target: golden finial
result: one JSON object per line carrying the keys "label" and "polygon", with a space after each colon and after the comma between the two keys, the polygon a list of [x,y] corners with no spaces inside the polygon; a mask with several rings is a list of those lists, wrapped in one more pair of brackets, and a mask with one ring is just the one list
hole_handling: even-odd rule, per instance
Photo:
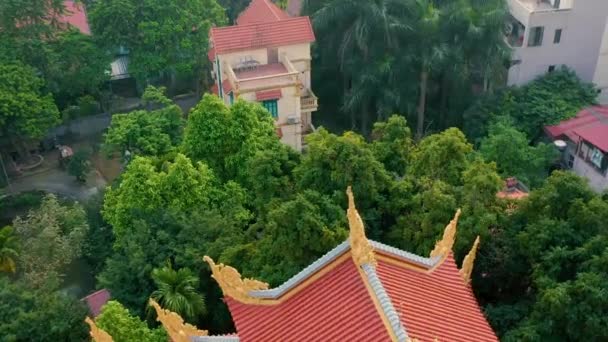
{"label": "golden finial", "polygon": [[101,329],[97,327],[95,323],[91,318],[87,317],[86,316],[85,321],[90,327],[90,335],[92,339],[92,341],[97,342],[113,342],[112,338],[108,333]]}
{"label": "golden finial", "polygon": [[153,306],[157,314],[157,321],[160,321],[169,336],[171,341],[176,342],[191,342],[190,336],[208,336],[208,331],[198,329],[194,326],[184,322],[184,320],[178,314],[162,308],[161,309],[160,305],[150,297],[148,305]]}
{"label": "golden finial", "polygon": [[454,217],[446,227],[442,239],[436,242],[435,248],[431,251],[430,256],[432,258],[438,256],[444,257],[451,251],[455,240],[456,231],[457,227],[458,219],[462,210],[458,209]]}
{"label": "golden finial", "polygon": [[264,290],[268,289],[268,284],[263,282],[248,278],[242,279],[240,273],[235,268],[221,264],[215,264],[213,260],[208,256],[204,256],[204,260],[209,264],[212,272],[212,276],[218,283],[224,294],[236,300],[246,304],[256,304],[262,301],[258,298],[254,298],[249,295],[249,291]]}
{"label": "golden finial", "polygon": [[373,249],[369,241],[366,237],[363,222],[355,206],[354,198],[351,187],[349,186],[346,191],[348,199],[348,207],[347,214],[349,225],[349,241],[351,248],[351,255],[356,265],[360,266],[366,264],[371,264],[376,265],[376,261],[374,256]]}
{"label": "golden finial", "polygon": [[473,245],[471,249],[468,254],[464,258],[462,266],[459,272],[464,281],[467,285],[471,280],[471,276],[474,264],[474,261],[476,257],[476,253],[480,242],[480,238],[481,237],[477,236]]}

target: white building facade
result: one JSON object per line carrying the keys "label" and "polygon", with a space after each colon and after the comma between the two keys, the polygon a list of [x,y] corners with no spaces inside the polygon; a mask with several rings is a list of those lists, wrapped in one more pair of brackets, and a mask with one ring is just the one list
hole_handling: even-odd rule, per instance
{"label": "white building facade", "polygon": [[608,30],[606,26],[608,15],[608,0],[507,0],[511,15],[507,28],[507,41],[513,49],[512,62],[508,72],[508,85],[523,85],[539,76],[565,65],[574,70],[582,80],[596,83],[600,89],[604,88],[608,90]]}

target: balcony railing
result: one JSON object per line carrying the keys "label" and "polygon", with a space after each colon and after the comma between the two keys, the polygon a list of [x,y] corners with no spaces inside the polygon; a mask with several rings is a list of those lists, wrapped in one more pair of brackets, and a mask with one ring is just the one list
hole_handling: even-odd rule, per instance
{"label": "balcony railing", "polygon": [[236,92],[241,93],[265,90],[293,86],[297,85],[299,81],[298,77],[299,73],[286,56],[283,54],[279,56],[279,63],[275,63],[262,65],[256,64],[246,68],[242,67],[238,69],[233,69],[232,65],[226,64],[224,67],[231,83]]}
{"label": "balcony railing", "polygon": [[300,103],[301,101],[301,110],[305,112],[310,111],[316,111],[318,107],[318,99],[312,91],[312,90],[308,89],[304,89],[302,92],[301,98]]}

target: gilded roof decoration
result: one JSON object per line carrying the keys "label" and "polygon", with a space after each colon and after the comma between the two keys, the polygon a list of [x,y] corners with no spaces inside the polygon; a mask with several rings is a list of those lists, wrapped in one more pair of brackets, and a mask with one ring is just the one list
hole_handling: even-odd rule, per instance
{"label": "gilded roof decoration", "polygon": [[247,278],[243,279],[240,274],[235,268],[221,264],[215,264],[213,260],[208,256],[204,256],[204,260],[211,266],[212,276],[217,282],[225,295],[233,298],[238,301],[248,304],[254,304],[260,301],[260,299],[250,296],[249,292],[253,291],[266,290],[268,289],[268,284],[257,280]]}
{"label": "gilded roof decoration", "polygon": [[459,272],[465,283],[469,284],[471,280],[471,276],[473,268],[477,250],[480,242],[480,238],[478,235],[471,249],[468,254],[464,258],[462,266]]}
{"label": "gilded roof decoration", "polygon": [[369,264],[376,265],[376,262],[372,247],[369,241],[366,237],[363,222],[355,206],[354,198],[351,187],[349,186],[346,191],[348,199],[348,204],[347,215],[350,229],[349,236],[349,241],[351,248],[351,254],[356,265],[361,266],[365,264]]}
{"label": "gilded roof decoration", "polygon": [[454,217],[446,227],[442,239],[436,242],[435,248],[431,251],[430,256],[431,258],[436,257],[443,257],[447,256],[452,249],[455,239],[457,227],[458,219],[461,213],[461,209],[458,209]]}
{"label": "gilded roof decoration", "polygon": [[92,339],[92,341],[97,342],[113,342],[113,340],[111,336],[105,331],[97,327],[95,323],[90,317],[85,317],[85,321],[90,327],[90,335]]}
{"label": "gilded roof decoration", "polygon": [[191,342],[190,336],[207,336],[208,332],[205,330],[200,330],[196,327],[185,322],[178,314],[162,308],[160,306],[157,302],[150,298],[149,303],[155,310],[157,314],[157,320],[160,321],[170,338],[174,342]]}

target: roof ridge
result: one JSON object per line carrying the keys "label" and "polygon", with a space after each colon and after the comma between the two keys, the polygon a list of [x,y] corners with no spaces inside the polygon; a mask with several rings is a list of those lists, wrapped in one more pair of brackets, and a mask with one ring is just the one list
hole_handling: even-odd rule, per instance
{"label": "roof ridge", "polygon": [[275,25],[279,25],[286,22],[299,21],[297,20],[307,19],[310,21],[310,16],[299,16],[297,17],[291,17],[277,21],[267,22],[257,22],[245,24],[237,25],[226,26],[216,27],[212,27],[211,30],[214,31],[232,29],[238,28],[245,29],[251,27],[257,27],[265,25],[268,26]]}
{"label": "roof ridge", "polygon": [[395,337],[397,342],[404,342],[408,341],[408,335],[403,323],[401,320],[399,315],[395,309],[389,296],[376,271],[375,266],[369,263],[361,265],[363,273],[367,279],[364,279],[372,290],[370,294],[371,295],[375,296],[377,302],[380,310],[379,314],[385,317],[389,324],[391,331],[391,335]]}
{"label": "roof ridge", "polygon": [[257,1],[262,1],[268,8],[272,14],[277,20],[277,21],[281,21],[281,19],[275,11],[271,4],[269,0],[252,0],[252,2]]}

